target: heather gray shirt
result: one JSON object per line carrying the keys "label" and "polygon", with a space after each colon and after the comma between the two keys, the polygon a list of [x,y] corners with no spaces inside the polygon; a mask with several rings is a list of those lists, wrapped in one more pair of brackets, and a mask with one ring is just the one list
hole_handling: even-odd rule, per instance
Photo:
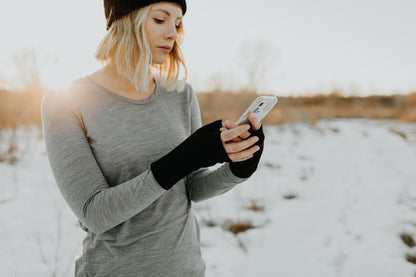
{"label": "heather gray shirt", "polygon": [[244,180],[233,175],[227,163],[216,169],[201,169],[182,179],[168,191],[159,186],[150,169],[151,163],[166,154],[201,126],[200,110],[195,93],[188,84],[182,90],[167,91],[158,80],[155,93],[147,99],[141,100],[128,99],[97,85],[90,78],[80,78],[64,91],[49,91],[43,99],[42,108],[43,127],[48,157],[58,186],[68,204],[79,220],[81,227],[87,232],[83,244],[83,251],[76,261],[76,276],[144,276],[149,277],[204,276],[205,264],[201,256],[200,248],[199,227],[192,211],[191,201],[200,201],[223,193]]}

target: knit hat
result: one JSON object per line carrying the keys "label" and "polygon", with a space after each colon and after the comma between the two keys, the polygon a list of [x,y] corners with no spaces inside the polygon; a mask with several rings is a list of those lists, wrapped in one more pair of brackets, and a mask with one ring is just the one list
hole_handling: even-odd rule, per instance
{"label": "knit hat", "polygon": [[109,29],[113,22],[118,19],[124,16],[133,11],[154,3],[161,2],[171,2],[179,4],[181,7],[184,15],[186,11],[186,0],[167,1],[169,0],[104,0],[105,15],[107,22],[107,29]]}

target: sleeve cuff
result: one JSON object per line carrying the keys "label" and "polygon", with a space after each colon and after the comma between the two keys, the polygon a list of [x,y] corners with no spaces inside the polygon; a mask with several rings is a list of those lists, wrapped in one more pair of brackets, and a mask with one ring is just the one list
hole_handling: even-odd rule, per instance
{"label": "sleeve cuff", "polygon": [[161,196],[161,195],[167,191],[162,187],[159,184],[153,175],[152,171],[149,168],[145,174],[148,175],[145,177],[146,183],[148,185],[142,186],[141,187],[141,188],[136,190],[136,195],[139,197],[143,195],[146,195],[151,198],[156,199]]}
{"label": "sleeve cuff", "polygon": [[226,162],[224,166],[224,173],[229,180],[234,183],[240,183],[248,179],[250,177],[244,178],[242,178],[237,176],[233,174],[230,168],[230,163]]}

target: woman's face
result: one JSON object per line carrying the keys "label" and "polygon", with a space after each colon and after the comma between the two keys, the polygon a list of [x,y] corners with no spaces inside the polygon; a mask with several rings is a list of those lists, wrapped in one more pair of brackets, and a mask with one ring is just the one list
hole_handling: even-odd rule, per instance
{"label": "woman's face", "polygon": [[162,2],[153,4],[145,22],[145,30],[149,43],[150,48],[152,55],[152,64],[162,64],[165,62],[166,58],[171,51],[178,36],[178,29],[180,28],[180,24],[182,20],[182,10],[180,6],[174,3],[166,2]]}

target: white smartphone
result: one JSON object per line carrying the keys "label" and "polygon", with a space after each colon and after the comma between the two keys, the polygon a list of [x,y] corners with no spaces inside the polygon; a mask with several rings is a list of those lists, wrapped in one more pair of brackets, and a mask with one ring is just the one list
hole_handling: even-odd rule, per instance
{"label": "white smartphone", "polygon": [[263,121],[262,120],[274,106],[277,102],[278,98],[274,96],[259,96],[261,97],[257,97],[249,107],[237,121],[236,123],[237,125],[246,124],[250,124],[250,123],[247,118],[249,113],[251,112],[256,116],[259,121]]}

